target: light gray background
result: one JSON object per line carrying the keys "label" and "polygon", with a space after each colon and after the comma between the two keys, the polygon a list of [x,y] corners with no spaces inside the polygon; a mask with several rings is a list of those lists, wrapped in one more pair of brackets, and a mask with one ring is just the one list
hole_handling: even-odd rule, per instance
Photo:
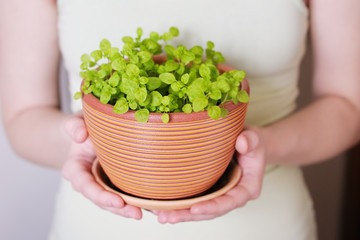
{"label": "light gray background", "polygon": [[[18,157],[14,154],[7,141],[1,121],[0,124],[0,151],[2,156],[1,160],[0,175],[0,240],[45,240],[47,237],[52,217],[52,211],[59,181],[61,176],[58,171],[37,166]],[[320,240],[334,240],[338,239],[341,208],[343,176],[344,176],[344,157],[340,156],[327,162],[304,168],[305,176],[315,203],[319,225],[319,232]],[[307,52],[303,66],[301,85],[302,95],[299,101],[301,107],[308,103],[311,98],[311,92],[303,90],[309,86],[311,77],[310,51]]]}

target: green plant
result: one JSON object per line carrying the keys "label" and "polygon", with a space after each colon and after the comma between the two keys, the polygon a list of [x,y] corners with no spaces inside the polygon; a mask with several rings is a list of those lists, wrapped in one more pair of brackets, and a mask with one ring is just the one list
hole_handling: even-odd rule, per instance
{"label": "green plant", "polygon": [[[207,110],[210,117],[215,120],[221,117],[225,117],[228,112],[222,105],[230,100],[235,103],[248,101],[249,97],[246,91],[240,90],[240,85],[245,76],[245,72],[240,70],[234,70],[220,74],[216,66],[217,64],[226,61],[220,52],[214,50],[214,43],[209,41],[205,50],[200,46],[195,46],[189,49],[182,45],[175,47],[166,43],[179,35],[179,30],[175,27],[171,27],[169,31],[161,35],[155,32],[151,32],[149,37],[142,39],[143,32],[141,28],[137,28],[137,37],[133,38],[128,36],[121,38],[124,43],[122,50],[113,46],[106,38],[100,42],[100,49],[81,56],[81,70],[80,75],[84,80],[81,90],[85,94],[92,94],[100,99],[101,103],[114,105],[113,111],[118,114],[124,113],[131,109],[136,111],[135,118],[140,122],[147,122],[151,111],[162,113],[162,121],[166,124],[169,120],[169,113],[176,112],[182,112],[189,113]],[[167,60],[163,63],[154,63],[153,56],[162,53],[164,48]],[[77,99],[81,98],[81,92],[77,92],[73,98]],[[159,43],[160,39],[165,42],[164,47]]]}

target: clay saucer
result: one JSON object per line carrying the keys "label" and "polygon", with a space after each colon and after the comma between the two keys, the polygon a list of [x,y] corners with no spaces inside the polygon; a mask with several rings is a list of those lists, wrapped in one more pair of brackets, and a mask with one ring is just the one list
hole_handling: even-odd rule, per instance
{"label": "clay saucer", "polygon": [[233,160],[229,165],[225,172],[216,184],[211,188],[205,192],[194,196],[180,199],[168,200],[162,200],[143,198],[132,195],[124,192],[118,188],[114,186],[106,175],[101,166],[98,160],[95,160],[92,169],[93,174],[97,182],[107,190],[114,193],[118,195],[128,204],[149,210],[168,210],[185,209],[190,207],[196,203],[207,200],[209,200],[222,195],[228,191],[236,185],[239,181],[241,177],[241,170],[239,165]]}

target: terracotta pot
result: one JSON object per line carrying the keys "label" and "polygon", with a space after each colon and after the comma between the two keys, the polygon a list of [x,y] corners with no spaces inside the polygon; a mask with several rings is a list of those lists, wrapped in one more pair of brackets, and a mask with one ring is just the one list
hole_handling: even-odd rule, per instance
{"label": "terracotta pot", "polygon": [[[206,111],[188,114],[184,113],[170,113],[170,121],[166,124],[161,121],[161,113],[151,113],[147,123],[140,123],[136,121],[133,110],[123,114],[114,114],[112,105],[103,105],[93,94],[86,94],[82,99],[85,122],[101,166],[106,174],[114,185],[123,191],[136,196],[153,199],[175,199],[184,198],[204,192],[215,184],[224,172],[231,160],[235,150],[235,140],[243,128],[247,108],[247,104],[241,103],[236,105],[231,102],[224,104],[230,113],[226,117],[215,120],[210,119]],[[231,67],[222,64],[218,66],[220,71],[231,71]],[[242,89],[249,92],[248,82],[245,78],[242,84]]]}

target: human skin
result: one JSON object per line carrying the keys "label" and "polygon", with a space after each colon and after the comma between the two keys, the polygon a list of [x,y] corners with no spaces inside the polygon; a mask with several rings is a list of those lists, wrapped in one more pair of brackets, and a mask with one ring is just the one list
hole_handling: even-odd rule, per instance
{"label": "human skin", "polygon": [[[236,145],[239,163],[243,170],[243,177],[239,184],[223,196],[204,202],[196,204],[189,209],[173,211],[154,211],[160,223],[172,223],[210,219],[220,216],[256,198],[260,195],[265,163],[296,165],[306,165],[323,161],[344,151],[355,144],[360,138],[360,43],[360,0],[312,0],[310,4],[311,37],[314,60],[313,90],[317,98],[304,109],[274,124],[263,127],[248,126],[239,136]],[[81,115],[66,115],[59,110],[58,81],[58,71],[59,55],[56,20],[56,2],[48,0],[13,0],[0,2],[0,92],[4,125],[11,144],[17,153],[24,158],[41,165],[62,169],[64,177],[70,181],[76,190],[80,192],[100,207],[122,216],[141,219],[142,215],[141,209],[124,203],[120,197],[104,190],[94,179],[90,170],[95,155]]]}

